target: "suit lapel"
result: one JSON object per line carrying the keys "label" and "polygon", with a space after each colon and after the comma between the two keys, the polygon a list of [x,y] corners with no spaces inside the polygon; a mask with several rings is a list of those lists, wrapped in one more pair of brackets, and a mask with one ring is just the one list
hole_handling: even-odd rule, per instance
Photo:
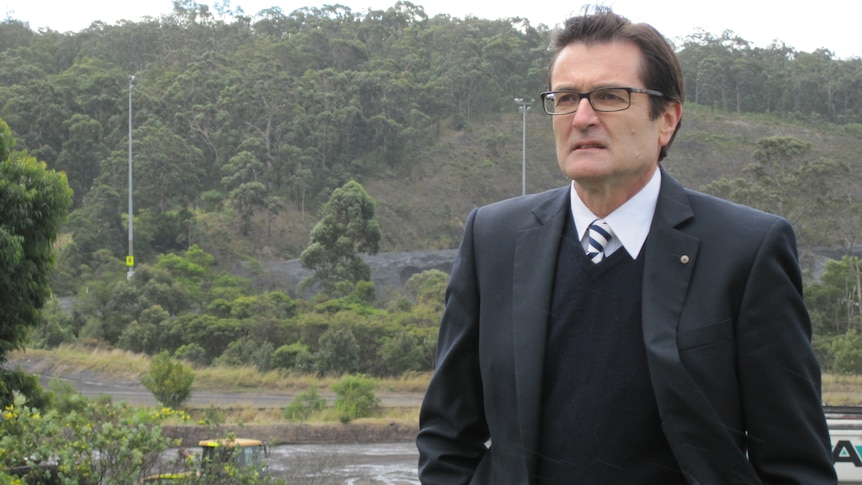
{"label": "suit lapel", "polygon": [[697,305],[697,302],[686,302],[687,293],[698,259],[699,239],[680,229],[680,225],[694,216],[683,187],[666,173],[662,173],[662,185],[656,211],[646,244],[645,263],[642,293],[642,324],[650,375],[664,429],[681,469],[690,483],[740,483],[741,477],[757,482],[757,476],[747,474],[751,470],[733,466],[740,460],[738,448],[733,442],[711,404],[692,379],[681,360],[677,341],[678,327],[684,305]]}
{"label": "suit lapel", "polygon": [[680,224],[692,218],[693,214],[688,202],[683,188],[667,174],[663,172],[661,188],[655,214],[645,246],[645,263],[642,293],[643,304],[642,313],[645,342],[648,349],[658,348],[672,350],[674,354],[678,354],[676,339],[677,324],[682,310],[693,269],[695,265],[699,243],[698,239],[675,228]]}
{"label": "suit lapel", "polygon": [[518,410],[519,425],[530,477],[534,472],[534,455],[530,452],[536,449],[538,442],[538,426],[542,392],[542,377],[546,339],[546,334],[558,253],[562,232],[570,211],[569,186],[558,190],[554,196],[532,210],[533,220],[516,236],[513,266],[512,315],[516,394]]}

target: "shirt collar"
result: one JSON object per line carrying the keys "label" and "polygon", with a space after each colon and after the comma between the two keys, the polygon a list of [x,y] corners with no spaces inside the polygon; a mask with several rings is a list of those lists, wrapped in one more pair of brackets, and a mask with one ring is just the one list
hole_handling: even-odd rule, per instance
{"label": "shirt collar", "polygon": [[[632,258],[636,259],[646,240],[650,228],[658,198],[661,182],[661,170],[657,169],[648,183],[636,194],[604,219],[609,224],[615,235],[605,249],[605,254],[609,255],[623,246]],[[586,245],[586,233],[589,226],[597,217],[586,206],[580,198],[572,181],[571,192],[571,207],[577,233],[581,241]]]}

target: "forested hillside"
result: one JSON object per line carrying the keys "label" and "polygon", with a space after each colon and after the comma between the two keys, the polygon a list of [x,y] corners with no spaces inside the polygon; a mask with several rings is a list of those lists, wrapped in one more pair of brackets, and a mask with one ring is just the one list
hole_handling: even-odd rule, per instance
{"label": "forested hillside", "polygon": [[[537,100],[547,83],[549,28],[520,19],[494,20],[426,15],[422,6],[406,2],[360,14],[340,5],[283,12],[276,7],[248,16],[183,0],[169,16],[108,25],[97,22],[79,32],[34,31],[14,18],[0,22],[0,118],[7,122],[20,148],[66,174],[74,193],[73,208],[58,247],[59,265],[54,282],[55,295],[84,295],[72,323],[49,313],[42,345],[84,338],[148,353],[204,341],[207,363],[221,355],[229,344],[259,346],[280,325],[274,348],[305,342],[314,352],[321,336],[340,319],[320,316],[351,310],[352,326],[385,319],[385,328],[363,334],[377,345],[424,345],[418,368],[428,368],[441,283],[439,275],[428,276],[411,288],[413,303],[389,302],[397,312],[380,318],[367,287],[322,308],[294,301],[283,294],[255,295],[246,283],[223,276],[240,260],[262,269],[266,261],[297,258],[307,245],[320,208],[337,188],[354,179],[375,199],[383,252],[455,248],[460,241],[463,218],[473,206],[521,194],[522,129],[526,130],[526,189],[530,193],[565,184],[557,168],[550,122],[536,101],[523,119],[514,98]],[[809,292],[817,327],[827,335],[838,336],[859,326],[860,265],[854,257],[825,268],[814,256],[824,246],[850,256],[862,228],[858,176],[862,146],[862,59],[838,60],[827,50],[800,52],[788,45],[755,46],[729,33],[696,33],[676,45],[685,72],[687,101],[681,130],[664,165],[687,185],[786,216],[796,226],[807,274],[826,272],[824,285]],[[128,181],[130,114],[134,188],[134,255],[142,270],[129,285],[123,284],[128,242]],[[422,329],[401,342],[390,338],[394,330],[417,326]],[[824,341],[823,356],[840,353]],[[373,362],[374,348],[362,362]],[[856,344],[862,361],[862,336]]]}
{"label": "forested hillside", "polygon": [[[251,16],[212,11],[204,4],[177,2],[172,16],[114,25],[96,23],[78,33],[36,32],[12,18],[0,23],[0,116],[8,122],[21,148],[67,174],[76,195],[63,258],[70,269],[90,265],[97,249],[122,259],[126,252],[127,175],[130,102],[133,129],[135,252],[140,262],[197,244],[225,263],[248,258],[271,259],[294,258],[304,248],[318,208],[335,188],[352,178],[362,182],[379,204],[383,251],[447,248],[458,244],[460,220],[471,206],[520,193],[521,118],[513,97],[536,99],[545,86],[549,32],[522,19],[503,21],[426,15],[421,6],[401,1],[389,9],[358,14],[341,5],[284,12],[275,7]],[[834,60],[829,51],[798,52],[789,46],[754,47],[727,32],[719,37],[699,32],[678,46],[686,74],[688,100],[711,110],[690,109],[668,166],[684,181],[703,186],[721,176],[736,177],[751,158],[758,137],[791,132],[813,144],[812,156],[829,156],[844,163],[858,149],[831,147],[828,143],[857,144],[862,126],[862,60]],[[537,105],[527,114],[527,190],[535,191],[563,183],[556,173],[549,124]],[[750,112],[776,115],[763,123],[740,115]],[[798,124],[799,129],[776,126],[778,118]]]}

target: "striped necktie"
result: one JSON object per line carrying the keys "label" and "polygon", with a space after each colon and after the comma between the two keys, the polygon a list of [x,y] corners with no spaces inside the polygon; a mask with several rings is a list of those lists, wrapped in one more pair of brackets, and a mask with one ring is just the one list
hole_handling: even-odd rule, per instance
{"label": "striped necktie", "polygon": [[604,250],[607,244],[613,237],[613,232],[608,224],[603,219],[595,219],[590,225],[588,229],[588,244],[587,255],[593,263],[600,263],[604,257]]}

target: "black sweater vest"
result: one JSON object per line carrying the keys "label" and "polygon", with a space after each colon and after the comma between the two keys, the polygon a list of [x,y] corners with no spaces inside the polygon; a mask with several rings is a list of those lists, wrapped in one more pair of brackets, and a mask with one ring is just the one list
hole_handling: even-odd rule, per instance
{"label": "black sweater vest", "polygon": [[634,261],[622,247],[597,265],[588,260],[578,240],[570,217],[560,246],[544,364],[541,434],[536,483],[586,485],[647,484],[668,485],[685,483],[662,430],[648,371],[641,327],[641,293],[643,269],[643,253]]}

